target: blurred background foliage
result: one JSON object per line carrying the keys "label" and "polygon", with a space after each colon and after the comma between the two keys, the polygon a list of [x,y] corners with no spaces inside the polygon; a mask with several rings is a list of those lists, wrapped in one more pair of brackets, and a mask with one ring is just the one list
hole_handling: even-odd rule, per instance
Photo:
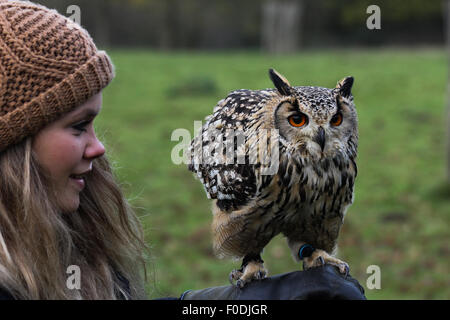
{"label": "blurred background foliage", "polygon": [[[299,9],[297,28],[293,31],[300,40],[299,48],[318,47],[417,44],[438,44],[443,42],[443,1],[437,0],[426,1],[420,0],[347,0],[343,1],[327,0],[284,0],[277,1],[251,0],[83,0],[36,0],[65,14],[68,5],[78,5],[81,9],[81,24],[89,30],[99,46],[140,46],[158,49],[256,49],[261,46],[263,25],[268,22],[264,17],[264,8],[268,3],[289,4],[294,3]],[[365,23],[367,18],[366,9],[371,4],[377,4],[382,12],[383,28],[368,35]]]}
{"label": "blurred background foliage", "polygon": [[[152,255],[149,265],[148,293],[150,298],[179,295],[186,290],[226,284],[229,271],[239,266],[240,262],[218,260],[212,253],[209,225],[211,221],[210,205],[201,186],[184,165],[175,165],[171,160],[172,149],[180,141],[171,141],[171,133],[178,128],[186,128],[193,134],[193,123],[211,113],[216,102],[237,88],[259,89],[273,86],[267,76],[268,68],[273,67],[285,75],[293,85],[335,86],[336,81],[348,75],[355,76],[354,95],[358,111],[360,139],[354,204],[349,209],[339,240],[339,256],[350,264],[352,275],[360,281],[369,299],[450,299],[450,293],[450,186],[450,145],[448,101],[448,52],[444,47],[448,1],[392,0],[315,0],[267,1],[245,0],[43,0],[38,2],[69,16],[66,10],[69,5],[79,5],[81,12],[81,23],[91,34],[100,48],[107,48],[115,64],[117,77],[104,91],[104,108],[96,123],[98,133],[105,142],[119,179],[142,221]],[[262,254],[271,274],[302,269],[292,259],[283,238],[277,236]],[[381,11],[381,30],[369,30],[366,26],[367,6],[377,4]],[[381,290],[370,290],[366,284],[370,264],[381,267]]]}

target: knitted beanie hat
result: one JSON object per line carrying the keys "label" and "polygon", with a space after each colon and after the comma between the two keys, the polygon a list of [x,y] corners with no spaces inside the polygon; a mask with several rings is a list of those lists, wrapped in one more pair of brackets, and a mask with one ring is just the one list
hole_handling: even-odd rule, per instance
{"label": "knitted beanie hat", "polygon": [[114,76],[113,66],[105,51],[98,51],[88,32],[69,19],[43,6],[24,1],[0,0],[0,153],[8,147],[21,141],[25,138],[35,134],[46,125],[71,111],[107,86]]}

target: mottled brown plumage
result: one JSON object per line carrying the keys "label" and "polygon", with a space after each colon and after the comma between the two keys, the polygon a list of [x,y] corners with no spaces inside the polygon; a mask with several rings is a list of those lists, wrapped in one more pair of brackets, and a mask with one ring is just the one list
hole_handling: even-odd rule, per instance
{"label": "mottled brown plumage", "polygon": [[351,92],[353,77],[347,77],[340,81],[334,89],[304,86],[294,88],[283,76],[270,69],[270,77],[277,89],[233,91],[214,108],[213,114],[207,117],[201,131],[191,143],[191,163],[189,167],[201,181],[209,198],[213,200],[213,220],[212,227],[215,252],[222,257],[243,258],[242,269],[232,271],[230,276],[241,286],[250,281],[267,276],[260,253],[273,237],[280,233],[286,237],[294,258],[299,261],[298,250],[305,243],[317,248],[312,255],[304,259],[304,267],[308,268],[324,263],[330,263],[339,267],[342,272],[348,272],[348,264],[333,257],[339,232],[346,210],[353,200],[353,188],[357,170],[355,161],[358,141],[356,110]]}

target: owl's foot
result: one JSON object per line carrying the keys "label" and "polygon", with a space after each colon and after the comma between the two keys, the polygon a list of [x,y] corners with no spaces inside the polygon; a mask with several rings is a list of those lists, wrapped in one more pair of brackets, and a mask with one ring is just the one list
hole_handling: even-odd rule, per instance
{"label": "owl's foot", "polygon": [[246,266],[242,268],[231,272],[229,277],[231,284],[235,285],[240,288],[243,288],[245,285],[254,280],[259,280],[263,279],[267,277],[267,271],[262,263],[253,261],[250,261]]}
{"label": "owl's foot", "polygon": [[229,277],[229,282],[233,285],[235,285],[235,281],[239,280],[242,277],[243,273],[243,268],[239,268],[241,269],[234,269],[234,270],[230,272]]}
{"label": "owl's foot", "polygon": [[235,285],[240,288],[243,288],[245,285],[254,280],[260,280],[266,278],[268,274],[267,270],[264,266],[263,261],[259,255],[259,259],[247,261],[245,257],[242,267],[234,270],[230,273],[229,278],[231,284]]}
{"label": "owl's foot", "polygon": [[349,265],[345,262],[330,255],[323,250],[315,249],[310,256],[303,259],[303,269],[305,270],[316,267],[322,266],[326,264],[330,264],[335,266],[339,269],[340,273],[346,276],[349,274]]}

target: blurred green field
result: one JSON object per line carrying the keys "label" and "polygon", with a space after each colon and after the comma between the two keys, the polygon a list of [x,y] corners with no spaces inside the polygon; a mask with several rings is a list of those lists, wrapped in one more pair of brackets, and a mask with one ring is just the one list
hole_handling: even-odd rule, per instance
{"label": "blurred green field", "polygon": [[[209,226],[212,218],[208,201],[202,187],[185,166],[172,164],[171,151],[178,141],[171,141],[171,133],[179,127],[193,132],[193,123],[211,113],[215,103],[236,88],[258,89],[273,87],[267,75],[268,68],[273,67],[285,75],[293,85],[310,85],[334,87],[337,81],[347,75],[355,76],[353,91],[358,112],[360,136],[355,201],[348,211],[339,240],[339,257],[348,262],[353,276],[364,286],[368,299],[450,299],[450,233],[450,188],[444,184],[445,170],[445,116],[447,65],[445,52],[439,49],[401,50],[386,49],[373,51],[360,50],[344,51],[310,51],[289,56],[269,56],[254,52],[201,53],[197,52],[171,53],[144,51],[109,51],[116,67],[117,78],[104,91],[103,109],[96,123],[98,133],[105,143],[127,195],[141,218],[152,254],[149,266],[148,293],[150,298],[179,295],[186,290],[228,284],[228,271],[239,266],[240,262],[216,259],[212,253]],[[277,236],[266,249],[263,256],[271,275],[301,269],[300,265],[294,263],[283,238]],[[381,270],[381,290],[368,290],[366,268],[377,264]]]}

